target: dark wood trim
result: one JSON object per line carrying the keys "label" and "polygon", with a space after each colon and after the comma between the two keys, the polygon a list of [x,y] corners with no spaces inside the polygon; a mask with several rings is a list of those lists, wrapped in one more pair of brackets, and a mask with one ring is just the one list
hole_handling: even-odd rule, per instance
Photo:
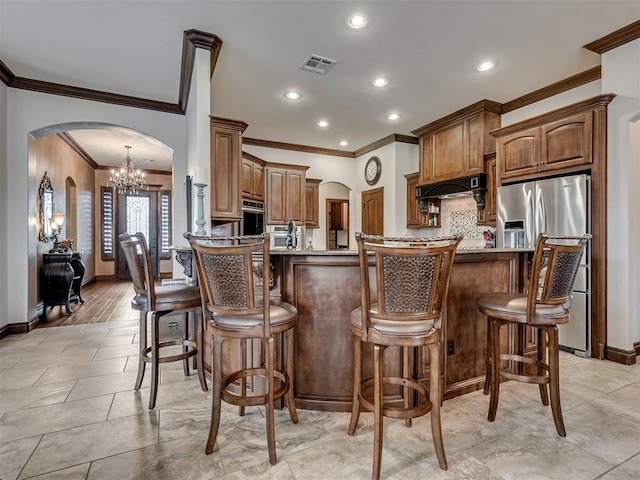
{"label": "dark wood trim", "polygon": [[495,137],[499,137],[510,134],[514,132],[541,125],[548,122],[552,122],[563,118],[572,114],[592,109],[600,106],[605,107],[613,100],[616,94],[605,94],[594,97],[539,115],[517,123],[496,129],[489,132]]}
{"label": "dark wood trim", "polygon": [[39,316],[29,321],[17,323],[11,323],[6,325],[0,329],[0,338],[3,338],[9,335],[20,334],[28,333],[33,330],[38,326],[39,322]]}
{"label": "dark wood trim", "polygon": [[441,128],[460,121],[468,117],[476,114],[482,112],[501,114],[503,105],[501,103],[485,99],[480,101],[459,110],[439,119],[429,123],[412,131],[414,135],[421,137],[426,135]]}
{"label": "dark wood trim", "polygon": [[63,132],[57,134],[63,141],[94,169],[98,169],[99,166],[93,159],[76,141],[68,132]]}
{"label": "dark wood trim", "polygon": [[223,41],[217,35],[194,29],[184,31],[180,79],[178,105],[182,113],[186,112],[194,65],[196,48],[203,48],[211,51],[210,74],[212,77]]}
{"label": "dark wood trim", "polygon": [[146,109],[176,114],[183,114],[179,106],[175,104],[125,95],[60,84],[38,80],[20,77],[16,77],[9,87],[44,93],[70,97],[130,107]]}
{"label": "dark wood trim", "polygon": [[210,116],[210,123],[211,127],[223,128],[227,129],[236,130],[241,134],[245,131],[248,126],[246,122],[239,120],[224,118],[220,117]]}
{"label": "dark wood trim", "polygon": [[95,282],[104,281],[117,281],[116,275],[115,274],[111,274],[109,275],[96,275],[95,280],[97,281]]}
{"label": "dark wood trim", "polygon": [[292,170],[302,170],[307,171],[310,167],[308,166],[298,165],[268,162],[265,167],[272,168],[282,168]]}
{"label": "dark wood trim", "polygon": [[636,342],[635,341],[633,345],[634,349],[634,350],[637,356],[640,355],[640,341]]}
{"label": "dark wood trim", "polygon": [[632,23],[598,39],[583,46],[586,49],[596,53],[601,54],[637,39],[640,38],[640,19]]}
{"label": "dark wood trim", "polygon": [[613,347],[607,346],[605,350],[605,359],[618,363],[626,365],[632,365],[636,364],[637,353],[636,353],[635,349],[628,350],[624,350]]}
{"label": "dark wood trim", "polygon": [[7,65],[0,60],[0,79],[9,87],[49,94],[64,96],[125,106],[146,109],[168,113],[184,115],[187,106],[196,48],[204,48],[211,51],[211,69],[210,73],[212,77],[223,41],[216,35],[198,30],[192,29],[184,32],[182,60],[181,64],[180,81],[177,104],[114,93],[101,91],[22,77],[16,77]]}
{"label": "dark wood trim", "polygon": [[269,148],[318,154],[337,156],[339,157],[354,158],[354,153],[347,151],[310,146],[288,143],[250,138],[243,137],[242,142],[245,145],[257,146]]}
{"label": "dark wood trim", "polygon": [[503,109],[502,114],[507,113],[537,102],[572,89],[599,79],[601,78],[601,66],[600,65],[552,84],[519,97],[503,104]]}
{"label": "dark wood trim", "polygon": [[415,144],[419,144],[419,139],[413,136],[398,134],[392,134],[383,138],[361,148],[353,152],[354,157],[358,157],[368,153],[372,151],[382,147],[395,142]]}
{"label": "dark wood trim", "polygon": [[[171,175],[172,175],[172,171],[165,170],[147,169],[143,169],[146,175],[150,174]],[[110,170],[119,167],[108,166],[102,165],[98,165],[95,170]],[[153,184],[149,184],[149,188],[153,186]]]}
{"label": "dark wood trim", "polygon": [[13,73],[5,63],[0,60],[0,79],[6,86],[10,87],[13,82],[15,78],[15,76]]}
{"label": "dark wood trim", "polygon": [[267,163],[266,161],[258,157],[247,152],[242,151],[242,157],[253,162],[263,166]]}

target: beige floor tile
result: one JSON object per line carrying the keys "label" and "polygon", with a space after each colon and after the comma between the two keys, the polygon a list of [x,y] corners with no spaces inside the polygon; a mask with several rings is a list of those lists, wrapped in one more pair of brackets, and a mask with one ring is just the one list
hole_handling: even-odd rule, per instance
{"label": "beige floor tile", "polygon": [[100,376],[114,373],[123,372],[126,361],[125,357],[124,358],[112,359],[85,363],[73,365],[49,368],[37,381],[38,385],[49,383],[60,382],[69,380]]}
{"label": "beige floor tile", "polygon": [[640,423],[640,381],[612,392],[594,400],[594,404],[610,411],[618,414],[636,423]]}
{"label": "beige floor tile", "polygon": [[218,452],[214,452],[210,455],[205,455],[203,446],[204,440],[201,436],[194,436],[163,443],[94,461],[91,466],[87,480],[102,480],[110,478],[121,480],[137,480],[142,479],[165,480],[190,480],[216,478],[224,474],[222,462]]}
{"label": "beige floor tile", "polygon": [[41,439],[41,436],[38,436],[0,444],[0,478],[3,480],[15,480],[18,476],[32,453]]}
{"label": "beige floor tile", "polygon": [[128,345],[133,344],[133,335],[121,335],[123,336],[103,337],[97,337],[84,339],[80,339],[76,342],[67,345],[65,352],[89,348],[97,348],[113,346]]}
{"label": "beige floor tile", "polygon": [[70,352],[66,351],[58,354],[50,354],[42,355],[35,351],[29,356],[20,360],[11,370],[17,371],[41,368],[50,368],[58,366],[73,365],[90,361],[96,352],[96,349],[84,349]]}
{"label": "beige floor tile", "polygon": [[40,475],[34,477],[30,477],[30,479],[35,480],[85,480],[91,463],[84,463],[86,464],[79,465]]}
{"label": "beige floor tile", "polygon": [[287,462],[283,460],[278,462],[276,465],[272,465],[268,462],[250,467],[219,477],[214,477],[219,480],[274,480],[296,480],[296,477],[291,470]]}
{"label": "beige floor tile", "polygon": [[55,383],[19,389],[3,391],[0,395],[0,416],[5,413],[22,409],[49,405],[64,402],[67,398],[76,381],[69,381],[67,382]]}
{"label": "beige floor tile", "polygon": [[637,454],[632,458],[617,466],[608,472],[599,479],[603,480],[627,480],[640,478],[640,454]]}
{"label": "beige floor tile", "polygon": [[[613,464],[621,463],[640,452],[640,424],[629,420],[604,407],[594,404],[588,404],[570,410],[563,415],[568,441],[593,454]],[[548,424],[547,429],[551,434],[555,432],[555,427]],[[640,408],[640,400],[636,398],[636,403]]]}
{"label": "beige floor tile", "polygon": [[0,419],[0,441],[4,442],[62,430],[93,423],[100,422],[106,419],[112,400],[112,395],[106,395],[101,397],[97,397],[52,405],[27,409],[4,414]]}
{"label": "beige floor tile", "polygon": [[[85,378],[77,380],[69,395],[68,400],[73,400],[133,390],[134,388],[137,375],[136,372],[117,372],[119,373],[108,374],[95,377]],[[149,387],[149,379],[147,375],[143,381],[143,387]]]}
{"label": "beige floor tile", "polygon": [[154,411],[146,414],[87,425],[45,435],[25,466],[20,477],[21,479],[66,468],[75,465],[146,447],[158,443],[158,428],[157,415]]}
{"label": "beige floor tile", "polygon": [[485,465],[506,480],[536,479],[563,480],[570,479],[574,480],[593,479],[612,468],[612,464],[576,446],[567,440],[554,433],[550,433],[539,424],[528,427],[494,441],[476,447],[467,451],[468,454]]}
{"label": "beige floor tile", "polygon": [[111,346],[99,347],[95,355],[92,359],[93,361],[97,361],[114,358],[118,358],[130,356],[136,356],[139,352],[139,348],[138,344],[124,344],[126,345]]}
{"label": "beige floor tile", "polygon": [[44,367],[30,370],[12,369],[0,375],[0,391],[16,389],[21,389],[33,386],[42,376],[46,370]]}

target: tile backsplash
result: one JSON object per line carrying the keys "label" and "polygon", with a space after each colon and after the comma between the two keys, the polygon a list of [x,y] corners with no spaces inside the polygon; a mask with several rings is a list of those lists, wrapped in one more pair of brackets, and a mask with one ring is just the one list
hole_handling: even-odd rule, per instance
{"label": "tile backsplash", "polygon": [[494,228],[486,226],[477,226],[477,204],[471,195],[441,200],[441,228],[427,228],[415,229],[407,232],[407,236],[416,236],[427,237],[453,235],[463,234],[464,238],[460,246],[462,248],[485,248],[485,243],[483,232],[487,230],[495,232]]}

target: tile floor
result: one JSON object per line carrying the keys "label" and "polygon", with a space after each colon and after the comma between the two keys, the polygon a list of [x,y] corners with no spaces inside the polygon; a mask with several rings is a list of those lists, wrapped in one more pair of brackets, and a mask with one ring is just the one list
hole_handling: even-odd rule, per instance
{"label": "tile floor", "polygon": [[[148,411],[148,384],[139,392],[133,391],[137,354],[137,321],[129,320],[38,329],[28,334],[10,336],[0,341],[0,480],[27,479],[260,479],[370,479],[373,435],[371,414],[363,414],[355,437],[346,435],[349,414],[299,410],[300,424],[292,425],[285,410],[276,414],[278,465],[270,466],[267,456],[263,410],[251,407],[244,418],[228,405],[223,411],[217,450],[210,456],[204,454],[210,408],[210,393],[201,392],[196,375],[184,377],[179,363],[162,365],[157,409]],[[640,365],[626,366],[563,354],[561,360],[562,398],[567,438],[557,437],[549,408],[540,405],[537,387],[510,382],[503,386],[496,422],[486,422],[488,399],[479,391],[447,401],[443,408],[443,434],[450,469],[440,471],[432,444],[428,416],[418,419],[410,430],[401,422],[386,419],[382,477],[392,479],[640,479]]]}

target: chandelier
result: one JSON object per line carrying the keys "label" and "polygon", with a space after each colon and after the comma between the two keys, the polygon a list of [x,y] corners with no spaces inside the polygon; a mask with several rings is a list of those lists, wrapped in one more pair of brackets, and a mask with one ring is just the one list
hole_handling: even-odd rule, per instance
{"label": "chandelier", "polygon": [[136,169],[134,162],[130,159],[129,152],[131,146],[124,146],[127,150],[126,158],[124,159],[120,168],[118,169],[112,169],[108,181],[108,185],[117,189],[118,193],[137,194],[139,188],[147,186],[144,173],[140,169]]}

